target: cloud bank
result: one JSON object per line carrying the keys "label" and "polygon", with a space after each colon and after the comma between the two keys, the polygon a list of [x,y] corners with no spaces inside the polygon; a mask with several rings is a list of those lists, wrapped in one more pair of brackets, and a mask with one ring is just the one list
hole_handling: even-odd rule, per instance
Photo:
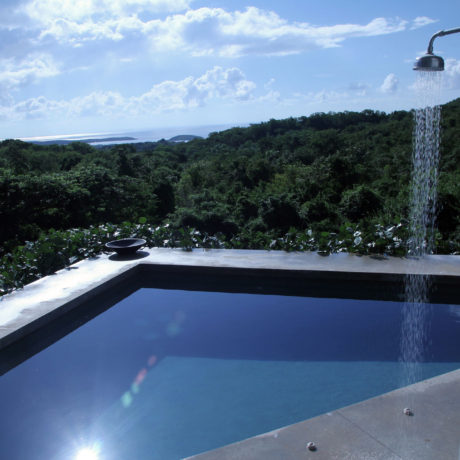
{"label": "cloud bank", "polygon": [[56,76],[60,73],[59,67],[51,55],[47,54],[32,54],[19,61],[13,58],[0,60],[0,88],[8,89],[12,89],[38,79]]}
{"label": "cloud bank", "polygon": [[[250,101],[261,107],[258,117],[277,106],[294,100],[289,88],[282,90],[269,79],[277,73],[263,75],[267,87],[260,82],[259,93],[253,79],[260,78],[259,72],[252,70],[251,78],[247,78],[241,69],[251,61],[243,59],[238,68],[228,64],[228,59],[297,55],[316,50],[343,47],[349,39],[381,36],[398,33],[432,24],[436,20],[422,15],[413,19],[376,17],[363,24],[353,22],[327,25],[285,19],[276,12],[255,7],[236,10],[214,7],[194,8],[196,0],[1,0],[0,14],[0,117],[4,120],[83,118],[101,116],[105,119],[142,116],[147,120],[152,115],[175,111],[191,112],[195,108],[208,106],[218,101],[232,104],[236,101]],[[373,94],[372,86],[356,80],[353,84],[338,83],[323,92],[317,84],[310,98],[320,104],[332,101],[355,100]],[[146,89],[146,68],[157,72],[159,81],[142,94],[132,95],[132,76],[138,72],[143,74],[137,81]],[[459,86],[458,61],[446,63],[446,80],[453,89]],[[390,94],[397,92],[398,79],[391,73],[375,92]],[[82,96],[83,87],[75,75],[76,69],[92,83],[92,89]],[[176,72],[183,60],[185,66],[190,64],[198,77],[188,71]],[[168,69],[173,69],[175,80],[167,80]],[[274,59],[262,61],[267,69]],[[300,84],[296,91],[304,91]],[[221,64],[210,69],[214,63]]]}
{"label": "cloud bank", "polygon": [[[210,55],[229,57],[238,57],[246,55],[281,55],[296,54],[314,49],[337,47],[344,41],[353,37],[366,37],[396,33],[407,29],[409,22],[403,19],[376,18],[366,24],[340,24],[328,26],[318,26],[303,22],[289,22],[274,12],[250,6],[243,11],[227,11],[221,8],[209,8],[189,9],[190,1],[182,0],[173,1],[121,0],[112,1],[106,0],[97,1],[89,0],[76,3],[72,0],[34,0],[26,9],[29,16],[40,28],[40,39],[52,38],[62,43],[80,45],[86,42],[98,40],[118,40],[128,39],[132,36],[143,37],[150,42],[152,49],[156,52],[181,51],[197,56]],[[151,15],[149,19],[142,19],[138,12],[145,11],[151,13],[169,8],[168,12],[184,10],[181,14],[171,14],[161,19]],[[417,18],[414,22],[420,27],[431,20],[427,18]]]}
{"label": "cloud bank", "polygon": [[119,18],[143,12],[158,13],[167,13],[183,11],[189,9],[192,0],[77,0],[31,0],[24,8],[25,12],[33,19],[44,24],[59,20],[81,22],[90,20],[94,22],[102,22],[108,18]]}
{"label": "cloud bank", "polygon": [[72,118],[90,116],[135,117],[147,114],[155,114],[177,110],[185,110],[205,106],[210,100],[221,100],[229,102],[236,102],[246,101],[254,98],[255,83],[247,79],[242,71],[236,67],[224,69],[218,65],[198,77],[190,76],[178,81],[164,81],[156,84],[147,92],[138,96],[126,97],[117,92],[109,91],[102,91],[94,92],[85,96],[66,100],[51,100],[42,96],[30,99],[6,106],[0,107],[0,118],[12,120],[21,120],[29,118],[51,118],[61,116]]}

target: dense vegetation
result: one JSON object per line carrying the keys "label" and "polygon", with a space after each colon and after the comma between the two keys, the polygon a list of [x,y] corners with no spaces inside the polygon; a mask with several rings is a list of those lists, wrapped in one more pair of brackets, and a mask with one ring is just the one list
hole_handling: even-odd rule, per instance
{"label": "dense vegetation", "polygon": [[[118,234],[145,234],[153,245],[194,247],[198,246],[296,249],[311,249],[324,251],[351,250],[367,253],[405,254],[412,145],[412,113],[403,111],[388,114],[367,110],[362,112],[321,113],[306,117],[276,120],[212,134],[206,139],[194,139],[187,143],[161,142],[118,145],[99,148],[77,142],[66,145],[35,145],[11,139],[0,143],[0,290],[15,284],[10,268],[16,263],[26,281],[101,249],[102,242]],[[460,120],[460,98],[442,107],[442,140],[439,184],[437,252],[460,253]],[[46,264],[44,269],[37,268],[37,254],[31,250],[38,247],[43,253],[62,253],[61,261]]]}

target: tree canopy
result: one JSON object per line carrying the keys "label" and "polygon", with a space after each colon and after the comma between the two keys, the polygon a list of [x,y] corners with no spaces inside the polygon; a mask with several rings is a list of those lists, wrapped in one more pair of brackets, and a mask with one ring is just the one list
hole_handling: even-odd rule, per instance
{"label": "tree canopy", "polygon": [[[153,225],[171,224],[174,229],[190,227],[208,235],[222,234],[228,239],[239,237],[250,248],[257,234],[264,233],[278,239],[290,231],[339,232],[343,224],[358,226],[365,234],[377,225],[386,226],[407,222],[411,163],[413,121],[411,112],[400,111],[387,114],[366,109],[362,112],[318,113],[310,116],[270,121],[210,134],[207,139],[196,138],[182,143],[162,141],[157,142],[106,146],[98,148],[79,142],[63,145],[38,145],[9,139],[0,143],[0,233],[1,255],[26,242],[38,239],[42,232],[94,226],[110,223],[136,222],[143,216]],[[437,252],[445,253],[460,252],[460,98],[442,107],[442,138],[439,180]]]}

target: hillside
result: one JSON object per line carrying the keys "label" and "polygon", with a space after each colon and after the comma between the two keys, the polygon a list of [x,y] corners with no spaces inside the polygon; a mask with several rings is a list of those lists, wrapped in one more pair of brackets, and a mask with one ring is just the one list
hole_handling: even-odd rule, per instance
{"label": "hillside", "polygon": [[[222,233],[225,238],[240,238],[242,247],[254,247],[257,235],[264,234],[277,239],[289,231],[339,232],[343,224],[358,226],[364,232],[376,225],[389,226],[405,222],[407,214],[412,144],[412,113],[403,111],[388,114],[367,110],[362,112],[320,113],[305,117],[271,120],[244,128],[235,128],[212,134],[206,139],[196,138],[183,142],[162,141],[154,143],[116,145],[100,149],[79,141],[66,145],[36,145],[11,139],[0,143],[0,221],[9,223],[0,227],[0,240],[4,252],[38,237],[40,232],[52,229],[84,228],[105,223],[135,222],[143,216],[154,225],[170,223],[173,228],[191,227],[208,234]],[[460,239],[460,127],[460,98],[443,106],[441,162],[439,179],[438,252],[458,252]]]}

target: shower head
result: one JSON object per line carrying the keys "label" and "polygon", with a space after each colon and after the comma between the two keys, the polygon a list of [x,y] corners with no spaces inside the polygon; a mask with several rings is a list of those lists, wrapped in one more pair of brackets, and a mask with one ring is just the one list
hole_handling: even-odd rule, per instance
{"label": "shower head", "polygon": [[426,54],[416,59],[414,65],[413,70],[420,71],[444,71],[444,61],[442,57],[433,54],[427,53]]}
{"label": "shower head", "polygon": [[444,71],[444,61],[442,57],[433,54],[433,46],[434,40],[438,37],[460,32],[460,28],[456,28],[454,29],[446,30],[442,30],[433,35],[430,40],[428,47],[427,52],[424,56],[417,58],[417,59],[414,65],[413,70],[422,71]]}

